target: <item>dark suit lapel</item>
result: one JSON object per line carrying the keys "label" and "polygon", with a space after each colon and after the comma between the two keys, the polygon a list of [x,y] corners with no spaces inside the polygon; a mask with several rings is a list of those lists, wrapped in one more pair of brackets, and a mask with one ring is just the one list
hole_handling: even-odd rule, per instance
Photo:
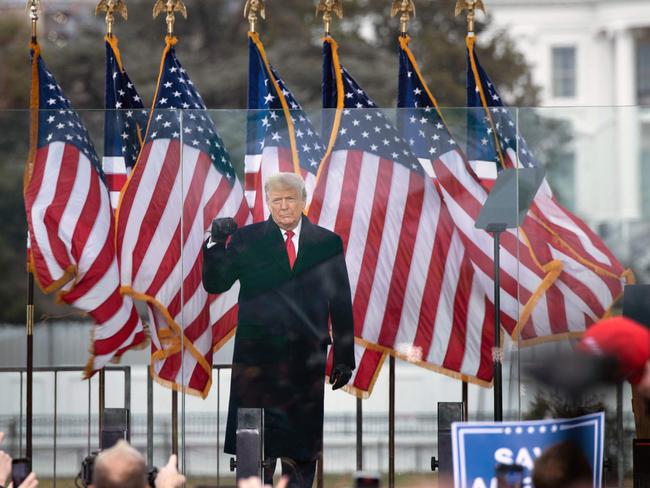
{"label": "dark suit lapel", "polygon": [[289,264],[284,237],[281,230],[275,222],[274,222],[270,216],[266,223],[265,236],[268,240],[269,244],[267,251],[274,261],[276,261],[281,268],[288,273],[292,273]]}
{"label": "dark suit lapel", "polygon": [[293,272],[295,273],[301,270],[305,262],[308,262],[309,254],[311,250],[314,238],[314,227],[307,217],[302,215],[301,230],[299,238],[299,243],[297,256],[294,265]]}

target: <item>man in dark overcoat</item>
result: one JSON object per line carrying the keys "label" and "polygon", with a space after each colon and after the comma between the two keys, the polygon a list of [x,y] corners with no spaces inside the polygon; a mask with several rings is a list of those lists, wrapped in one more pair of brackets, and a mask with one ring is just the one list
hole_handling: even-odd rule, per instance
{"label": "man in dark overcoat", "polygon": [[353,320],[350,289],[341,238],[334,233],[311,223],[303,213],[306,203],[306,194],[302,177],[292,173],[281,173],[271,176],[265,185],[266,202],[271,215],[267,221],[236,229],[233,219],[215,219],[211,235],[204,245],[203,284],[208,293],[223,293],[240,280],[238,323],[235,339],[225,452],[235,454],[235,437],[238,408],[264,408],[264,447],[268,465],[265,482],[271,481],[277,458],[281,458],[283,474],[290,474],[290,486],[311,487],[314,476],[316,459],[322,448],[324,378],[328,344],[333,346],[333,367],[330,381],[336,390],[347,383],[355,366]]}

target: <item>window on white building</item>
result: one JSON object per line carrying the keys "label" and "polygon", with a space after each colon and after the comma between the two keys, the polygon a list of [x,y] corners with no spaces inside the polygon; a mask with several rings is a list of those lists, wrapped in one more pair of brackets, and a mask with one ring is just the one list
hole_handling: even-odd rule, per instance
{"label": "window on white building", "polygon": [[650,36],[648,34],[643,38],[638,40],[637,45],[637,59],[636,68],[637,78],[637,100],[639,105],[650,105]]}
{"label": "window on white building", "polygon": [[572,98],[576,96],[576,47],[552,47],[552,93],[554,98]]}

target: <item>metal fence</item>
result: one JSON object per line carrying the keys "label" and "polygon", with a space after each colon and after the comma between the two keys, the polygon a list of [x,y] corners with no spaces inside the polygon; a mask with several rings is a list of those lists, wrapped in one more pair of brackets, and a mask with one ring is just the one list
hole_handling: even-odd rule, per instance
{"label": "metal fence", "polygon": [[[101,420],[98,405],[91,402],[91,385],[88,381],[87,398],[79,398],[87,407],[84,414],[73,414],[58,411],[56,399],[69,393],[62,390],[57,379],[63,372],[81,371],[81,368],[35,368],[35,374],[48,373],[54,376],[51,395],[54,400],[53,414],[35,415],[32,420],[33,462],[34,470],[42,477],[55,479],[75,477],[83,458],[98,447]],[[214,411],[194,412],[179,419],[179,428],[184,440],[184,450],[181,454],[188,475],[213,478],[230,477],[229,456],[222,452],[227,413],[215,407]],[[393,425],[395,446],[394,458],[396,473],[430,473],[431,456],[437,455],[437,422],[436,411],[413,414],[395,413]],[[354,413],[326,414],[324,421],[324,472],[329,473],[347,473],[357,469],[357,448],[356,444],[357,418]],[[131,414],[131,441],[134,446],[151,454],[152,463],[161,465],[172,450],[172,416],[165,414],[154,415],[149,407],[147,414]],[[389,445],[390,425],[388,412],[376,413],[364,412],[362,419],[363,441],[361,456],[364,469],[388,472],[390,459]],[[15,456],[23,454],[26,419],[23,408],[23,370],[19,368],[0,368],[0,385],[4,385],[7,375],[20,376],[20,410],[15,414],[0,414],[0,430],[6,433],[5,449]],[[131,367],[108,367],[106,372],[124,375],[124,387],[121,402],[127,409],[131,406]],[[634,422],[631,414],[624,418],[625,438],[632,438]],[[221,375],[217,374],[216,379],[218,388]],[[230,366],[217,367],[218,371]]]}

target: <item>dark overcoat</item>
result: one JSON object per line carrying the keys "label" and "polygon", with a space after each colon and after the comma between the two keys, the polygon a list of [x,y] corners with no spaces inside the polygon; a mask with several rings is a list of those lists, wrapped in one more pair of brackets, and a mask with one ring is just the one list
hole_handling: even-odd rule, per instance
{"label": "dark overcoat", "polygon": [[291,270],[281,229],[272,220],[243,227],[233,234],[228,245],[204,245],[203,284],[208,293],[225,293],[238,279],[240,283],[238,324],[235,340],[225,448],[225,452],[235,454],[237,408],[265,408],[265,456],[270,457],[288,457],[298,460],[314,460],[322,448],[323,404],[325,368],[328,343],[333,345],[334,364],[344,364],[354,369],[354,336],[350,289],[341,240],[336,234],[313,224],[303,215],[296,261]]}

